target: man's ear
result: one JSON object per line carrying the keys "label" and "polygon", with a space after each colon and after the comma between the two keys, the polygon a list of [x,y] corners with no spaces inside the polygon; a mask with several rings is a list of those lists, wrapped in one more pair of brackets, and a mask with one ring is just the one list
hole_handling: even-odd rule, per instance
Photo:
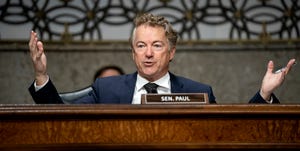
{"label": "man's ear", "polygon": [[170,55],[169,62],[171,62],[175,56],[176,48],[177,47],[173,47],[170,51],[170,53],[169,51]]}
{"label": "man's ear", "polygon": [[135,60],[134,57],[135,59],[134,54],[135,56],[134,51],[134,50],[135,49],[131,48],[132,55],[132,59]]}

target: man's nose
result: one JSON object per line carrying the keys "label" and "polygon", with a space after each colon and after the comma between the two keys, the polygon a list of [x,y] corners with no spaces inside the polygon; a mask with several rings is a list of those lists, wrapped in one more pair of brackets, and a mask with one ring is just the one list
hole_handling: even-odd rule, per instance
{"label": "man's nose", "polygon": [[146,54],[146,56],[153,56],[153,51],[151,47],[147,47]]}

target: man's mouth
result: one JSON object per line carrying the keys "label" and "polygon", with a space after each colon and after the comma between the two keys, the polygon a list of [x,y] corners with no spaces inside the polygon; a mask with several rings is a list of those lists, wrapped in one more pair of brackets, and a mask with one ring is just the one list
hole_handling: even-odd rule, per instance
{"label": "man's mouth", "polygon": [[149,61],[145,61],[144,64],[146,66],[151,66],[155,63],[153,62]]}

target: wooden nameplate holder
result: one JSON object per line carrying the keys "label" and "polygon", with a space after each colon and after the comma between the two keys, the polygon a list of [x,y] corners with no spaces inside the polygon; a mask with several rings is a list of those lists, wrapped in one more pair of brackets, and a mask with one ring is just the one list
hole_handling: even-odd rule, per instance
{"label": "wooden nameplate holder", "polygon": [[173,93],[169,94],[142,94],[141,99],[141,104],[209,104],[208,98],[208,94],[206,93]]}

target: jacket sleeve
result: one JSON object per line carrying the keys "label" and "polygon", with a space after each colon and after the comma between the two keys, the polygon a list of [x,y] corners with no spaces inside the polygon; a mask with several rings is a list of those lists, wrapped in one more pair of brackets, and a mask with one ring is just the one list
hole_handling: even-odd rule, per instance
{"label": "jacket sleeve", "polygon": [[34,83],[33,82],[29,88],[29,91],[32,97],[36,104],[63,104],[63,102],[61,98],[60,98],[58,93],[55,87],[49,78],[49,81],[44,87],[37,91],[35,91]]}
{"label": "jacket sleeve", "polygon": [[[255,103],[266,104],[267,103],[262,97],[259,92],[259,91],[250,99],[249,103]],[[272,104],[279,104],[280,103],[278,98],[272,93],[271,96],[273,100]]]}
{"label": "jacket sleeve", "polygon": [[208,92],[209,98],[209,103],[212,104],[217,104],[217,102],[215,100],[215,96],[214,96],[212,88],[209,86],[209,94]]}

